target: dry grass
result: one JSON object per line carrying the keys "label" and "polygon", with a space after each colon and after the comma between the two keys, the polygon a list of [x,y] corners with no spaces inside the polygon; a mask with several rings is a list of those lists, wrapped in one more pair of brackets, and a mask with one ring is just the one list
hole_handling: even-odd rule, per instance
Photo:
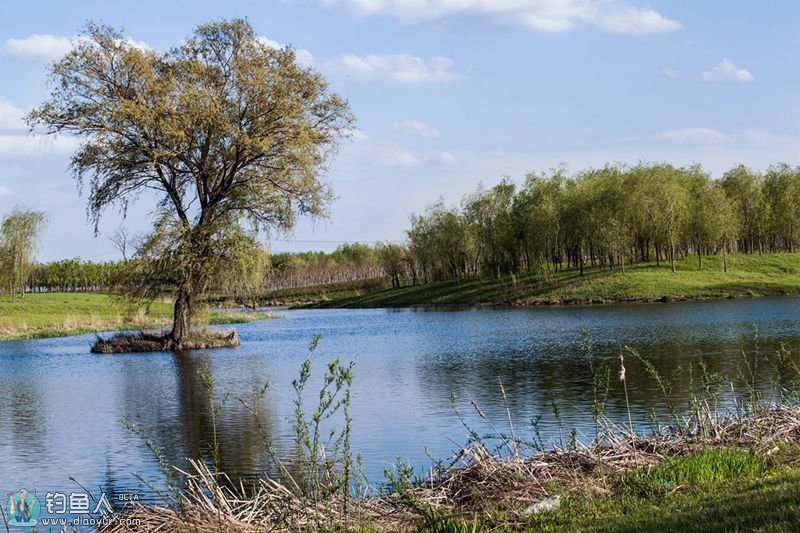
{"label": "dry grass", "polygon": [[[284,483],[271,479],[261,479],[255,491],[236,487],[223,475],[214,475],[204,463],[191,462],[191,472],[182,472],[186,479],[182,500],[174,506],[135,506],[123,516],[127,519],[138,519],[142,531],[303,531],[316,529],[398,531],[416,530],[427,516],[453,516],[509,528],[522,527],[527,523],[526,508],[557,491],[561,494],[603,496],[612,493],[614,476],[635,468],[649,467],[708,448],[745,448],[763,455],[770,455],[779,443],[792,445],[800,442],[800,407],[778,406],[751,416],[718,421],[715,432],[701,436],[673,434],[649,437],[631,434],[621,427],[607,427],[602,444],[566,449],[556,447],[546,452],[523,454],[515,447],[516,452],[501,456],[490,454],[482,443],[476,443],[462,450],[454,460],[429,480],[388,493],[376,493],[365,498],[344,500],[341,496],[315,502],[298,496],[290,480]],[[124,531],[123,526],[110,526],[107,531]]]}

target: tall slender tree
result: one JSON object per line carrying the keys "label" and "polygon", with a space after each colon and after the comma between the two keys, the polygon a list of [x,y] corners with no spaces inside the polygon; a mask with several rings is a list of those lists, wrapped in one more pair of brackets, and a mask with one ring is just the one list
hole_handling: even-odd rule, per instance
{"label": "tall slender tree", "polygon": [[17,294],[24,298],[26,285],[33,268],[40,237],[45,225],[46,218],[44,213],[31,210],[16,209],[2,219],[0,226],[0,274],[14,302]]}

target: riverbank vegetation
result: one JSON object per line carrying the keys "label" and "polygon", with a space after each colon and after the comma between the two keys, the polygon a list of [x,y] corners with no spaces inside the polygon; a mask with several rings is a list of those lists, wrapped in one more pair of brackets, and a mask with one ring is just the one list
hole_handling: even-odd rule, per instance
{"label": "riverbank vegetation", "polygon": [[278,291],[267,297],[282,304],[318,307],[381,307],[443,305],[494,305],[593,304],[635,302],[663,302],[767,296],[797,295],[800,284],[800,253],[765,254],[736,254],[728,256],[728,272],[723,272],[723,259],[720,255],[707,257],[700,271],[694,258],[676,259],[677,272],[672,272],[669,264],[639,263],[626,267],[626,271],[606,269],[587,269],[582,276],[577,269],[563,269],[544,277],[537,273],[526,272],[499,276],[477,276],[469,279],[445,281],[391,288],[388,281],[334,286],[324,286]]}
{"label": "riverbank vegetation", "polygon": [[545,278],[563,269],[574,269],[583,274],[588,267],[623,271],[634,263],[667,263],[674,272],[680,259],[694,256],[699,271],[708,256],[721,256],[721,271],[727,271],[726,254],[794,252],[800,243],[800,169],[777,164],[760,173],[738,165],[715,181],[699,166],[677,168],[667,164],[640,164],[633,166],[609,165],[568,176],[561,170],[529,175],[521,187],[506,179],[490,189],[481,188],[464,198],[460,207],[447,207],[440,201],[420,215],[412,216],[405,259],[395,264],[398,274],[412,283],[468,279],[480,274],[497,276],[532,271]]}
{"label": "riverbank vegetation", "polygon": [[[352,366],[335,359],[327,363],[315,412],[307,413],[303,395],[312,371],[312,357],[306,360],[294,385],[297,397],[291,422],[298,457],[277,458],[265,433],[264,444],[277,463],[277,473],[242,485],[219,470],[219,442],[209,443],[210,457],[191,460],[187,469],[177,471],[184,479],[180,487],[170,465],[162,465],[170,483],[164,505],[134,505],[124,514],[153,530],[280,530],[468,532],[506,530],[567,531],[662,531],[666,528],[703,531],[767,529],[791,531],[800,527],[800,410],[798,406],[800,374],[797,358],[785,346],[773,354],[760,354],[757,341],[752,352],[743,351],[737,376],[716,376],[701,365],[677,371],[691,375],[689,404],[677,406],[670,397],[673,376],[662,376],[634,349],[625,348],[617,361],[596,356],[588,336],[582,349],[591,383],[592,401],[587,413],[595,430],[587,435],[561,425],[557,399],[553,399],[553,414],[561,429],[553,440],[541,438],[541,416],[528,422],[513,420],[506,402],[506,419],[490,420],[474,400],[467,402],[452,398],[454,414],[462,422],[468,441],[450,460],[433,460],[430,470],[421,474],[400,460],[386,471],[386,483],[372,486],[359,475],[357,454],[350,447]],[[630,413],[621,420],[609,420],[605,410],[611,388],[629,389],[625,368],[633,359],[645,365],[663,393],[669,416],[661,421],[654,413],[647,430],[634,426]],[[213,376],[201,369],[213,421],[230,395],[214,389]],[[269,390],[267,385],[239,401],[260,421],[256,402]],[[481,425],[471,426],[461,409],[475,410]],[[768,381],[758,376],[763,366],[774,366],[776,372]],[[327,419],[343,424],[338,431],[319,425]],[[502,383],[497,393],[506,401]]]}
{"label": "riverbank vegetation", "polygon": [[[528,175],[521,185],[505,179],[492,188],[482,188],[464,198],[459,206],[448,207],[440,200],[421,214],[412,215],[406,242],[381,244],[362,256],[381,268],[383,278],[391,288],[418,287],[445,282],[454,283],[398,292],[394,304],[435,303],[441,288],[462,294],[448,299],[454,303],[478,303],[528,299],[532,296],[544,301],[646,299],[686,295],[700,297],[717,292],[737,294],[739,289],[718,291],[713,276],[694,275],[675,282],[665,277],[643,291],[637,288],[642,280],[622,278],[613,291],[593,287],[593,282],[576,281],[569,286],[585,284],[588,289],[573,296],[554,289],[575,275],[611,280],[615,277],[596,274],[601,272],[630,273],[654,272],[664,265],[673,273],[689,270],[727,273],[739,269],[743,275],[758,274],[760,261],[769,270],[775,254],[793,254],[800,245],[800,169],[777,163],[762,173],[737,165],[716,181],[699,166],[676,168],[669,164],[640,164],[633,166],[612,165],[568,175],[562,170]],[[300,287],[320,284],[326,264],[320,257],[314,256],[288,264],[281,279],[292,281],[271,285],[272,290],[285,296]],[[506,291],[521,281],[536,288]],[[774,290],[759,291],[757,286],[752,292],[774,294]],[[740,259],[748,254],[759,257],[753,260]],[[515,292],[513,299],[502,293]],[[733,283],[743,281],[732,275]]]}
{"label": "riverbank vegetation", "polygon": [[[413,215],[406,243],[342,244],[334,252],[253,253],[245,260],[223,262],[238,268],[221,271],[205,288],[206,301],[239,303],[255,308],[261,305],[311,305],[364,307],[439,304],[512,304],[626,302],[719,298],[795,294],[798,286],[800,234],[800,170],[784,165],[774,165],[760,173],[741,166],[729,170],[720,180],[713,180],[700,167],[678,168],[662,164],[642,164],[631,167],[609,166],[568,176],[562,171],[528,176],[521,186],[507,180],[464,197],[460,207],[447,207],[439,202],[420,215]],[[74,259],[31,265],[26,291],[115,291],[149,298],[176,297],[172,283],[152,275],[158,254],[141,242],[143,253],[128,261],[96,263]]]}
{"label": "riverbank vegetation", "polygon": [[[273,274],[265,301],[307,303],[316,300],[330,306],[363,306],[496,303],[510,304],[642,301],[794,294],[798,285],[796,251],[800,245],[800,169],[778,163],[762,173],[737,165],[715,181],[699,166],[676,168],[668,164],[642,164],[631,166],[610,165],[569,176],[562,170],[529,175],[521,186],[505,179],[490,189],[481,188],[464,198],[458,207],[447,207],[440,201],[418,215],[412,215],[406,242],[359,249],[357,268],[350,262],[333,259],[335,254],[283,254],[278,275]],[[377,269],[382,275],[368,279]]]}

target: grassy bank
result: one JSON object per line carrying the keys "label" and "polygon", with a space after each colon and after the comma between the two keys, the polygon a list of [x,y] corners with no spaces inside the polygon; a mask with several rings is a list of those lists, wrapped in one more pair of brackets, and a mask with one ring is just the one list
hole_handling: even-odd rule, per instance
{"label": "grassy bank", "polygon": [[541,514],[528,522],[527,527],[542,531],[725,531],[758,530],[781,531],[796,531],[800,523],[800,469],[797,465],[799,451],[793,447],[785,448],[772,458],[763,458],[748,450],[707,447],[684,457],[671,458],[654,467],[637,468],[616,476],[609,495],[575,495],[565,498],[562,507],[555,511]]}
{"label": "grassy bank", "polygon": [[[543,465],[556,463],[555,459],[544,459],[538,468],[522,464],[490,465],[482,468],[490,472],[472,481],[473,489],[482,486],[491,488],[480,495],[488,502],[479,502],[479,512],[474,512],[463,506],[461,511],[422,512],[419,530],[447,532],[509,530],[546,531],[615,531],[644,532],[675,531],[796,531],[800,523],[800,451],[795,444],[780,443],[768,457],[758,448],[734,447],[721,443],[708,443],[685,451],[672,451],[657,446],[648,450],[639,449],[638,459],[631,450],[617,449],[616,453],[625,457],[615,461],[572,453],[562,453],[552,479],[541,479],[539,489],[524,477],[527,470],[541,476],[547,472]],[[526,498],[525,490],[541,493],[540,501],[550,505],[514,504],[512,497]]]}
{"label": "grassy bank", "polygon": [[[702,270],[698,269],[697,257],[690,257],[677,262],[677,272],[673,273],[668,263],[646,263],[627,266],[624,273],[616,270],[586,268],[583,277],[574,268],[547,275],[525,273],[500,277],[486,277],[388,289],[378,286],[377,290],[349,295],[340,291],[332,296],[318,298],[312,305],[323,307],[389,307],[394,306],[490,304],[521,305],[667,301],[735,298],[797,294],[800,284],[800,254],[737,254],[729,257],[729,272],[723,272],[722,256],[704,257]],[[306,289],[305,296],[294,299],[296,303],[309,305],[310,295],[321,294],[325,287]],[[283,294],[288,303],[292,303],[290,294]]]}
{"label": "grassy bank", "polygon": [[[0,340],[55,337],[113,330],[162,328],[171,324],[172,316],[172,304],[165,302],[153,302],[148,311],[140,310],[131,311],[125,304],[105,294],[91,293],[50,293],[46,294],[29,294],[13,303],[5,296],[0,296]],[[231,324],[272,317],[263,313],[248,313],[233,311],[220,311],[210,313],[209,322],[213,324]]]}

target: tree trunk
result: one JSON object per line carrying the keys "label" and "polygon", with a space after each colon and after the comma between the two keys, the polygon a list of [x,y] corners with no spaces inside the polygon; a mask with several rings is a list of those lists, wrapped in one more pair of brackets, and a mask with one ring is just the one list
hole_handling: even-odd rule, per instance
{"label": "tree trunk", "polygon": [[724,272],[728,272],[727,253],[727,244],[724,240],[723,243],[723,260]]}
{"label": "tree trunk", "polygon": [[193,302],[193,295],[181,289],[178,294],[174,307],[174,315],[173,328],[170,334],[170,338],[174,344],[176,349],[180,349],[185,339],[189,336],[190,330],[190,315]]}
{"label": "tree trunk", "polygon": [[676,272],[676,259],[675,254],[676,256],[675,249],[674,240],[672,235],[670,235],[670,253],[671,269],[673,273]]}

